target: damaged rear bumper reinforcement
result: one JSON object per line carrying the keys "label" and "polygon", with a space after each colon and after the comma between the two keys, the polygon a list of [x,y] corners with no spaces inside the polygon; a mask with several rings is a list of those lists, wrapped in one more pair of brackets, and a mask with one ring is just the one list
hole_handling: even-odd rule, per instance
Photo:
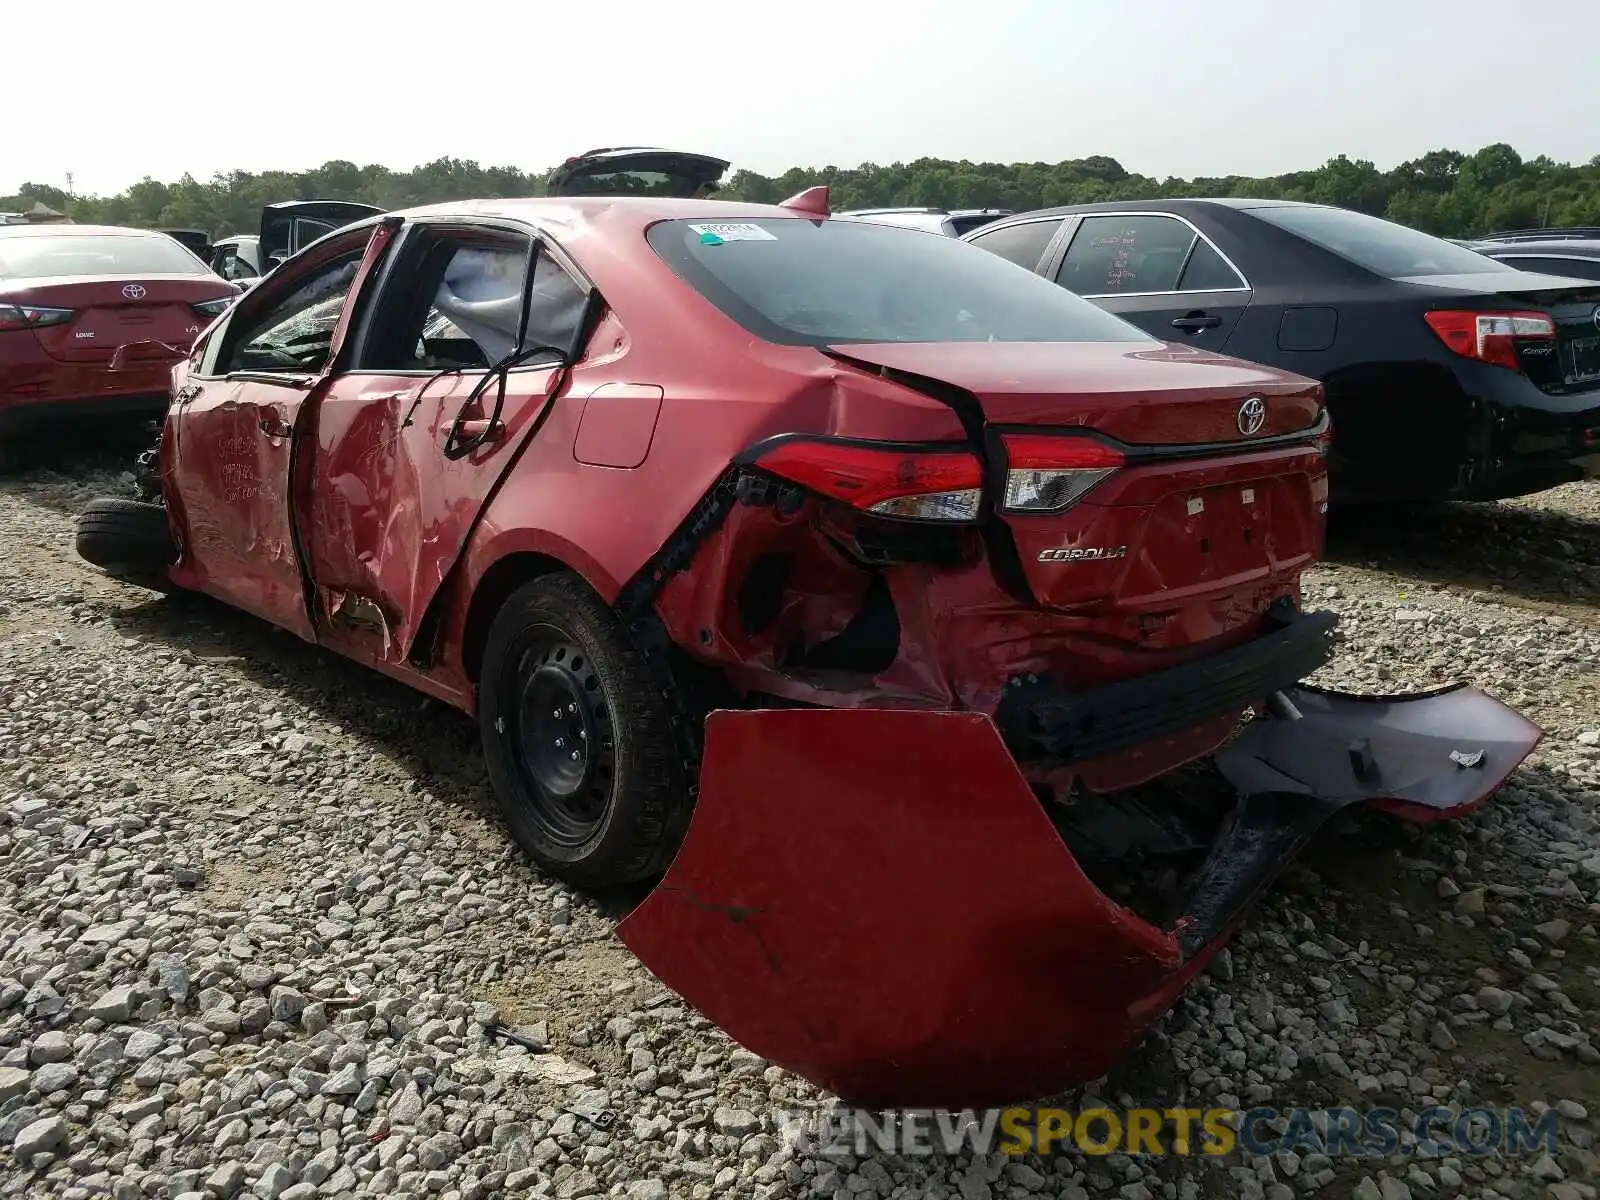
{"label": "damaged rear bumper reinforcement", "polygon": [[[1153,923],[1112,900],[1085,872],[989,716],[957,711],[790,709],[714,712],[707,721],[698,802],[685,841],[661,884],[620,923],[619,936],[656,976],[752,1051],[855,1104],[877,1108],[998,1106],[1047,1096],[1100,1076],[1160,1017],[1223,944],[1245,909],[1335,813],[1365,804],[1416,822],[1457,816],[1480,806],[1541,739],[1542,731],[1492,698],[1465,686],[1412,697],[1358,697],[1277,683],[1249,648],[1283,636],[1313,660],[1331,625],[1307,616],[1231,653],[1232,668],[1203,680],[1200,663],[1146,683],[1142,695],[1169,695],[1173,720],[1193,721],[1192,692],[1167,686],[1260,688],[1242,702],[1259,713],[1214,761],[1237,794],[1185,882],[1179,918]],[[1108,688],[1035,706],[1029,737],[1062,755],[1091,754],[1160,726],[1157,704],[1109,704],[1119,693]]]}
{"label": "damaged rear bumper reinforcement", "polygon": [[1302,613],[1285,599],[1269,610],[1267,631],[1234,648],[1156,673],[1074,692],[1046,678],[1012,679],[994,719],[1007,745],[1020,760],[1046,759],[1067,763],[1080,762],[1124,750],[1194,726],[1219,715],[1238,712],[1313,673],[1331,659],[1337,616],[1331,612]]}

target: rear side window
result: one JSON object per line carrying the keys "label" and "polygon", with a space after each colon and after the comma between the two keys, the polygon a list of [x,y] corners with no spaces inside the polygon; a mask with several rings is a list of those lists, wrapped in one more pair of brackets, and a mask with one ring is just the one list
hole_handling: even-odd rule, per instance
{"label": "rear side window", "polygon": [[230,280],[239,280],[255,278],[260,274],[241,254],[237,245],[225,245],[216,252],[213,269],[224,278]]}
{"label": "rear side window", "polygon": [[147,234],[131,231],[125,234],[73,234],[0,237],[0,278],[43,278],[82,275],[104,275],[108,276],[205,273],[205,265],[177,241],[163,234]]}
{"label": "rear side window", "polygon": [[1315,206],[1268,206],[1246,210],[1253,217],[1295,235],[1376,274],[1392,279],[1505,271],[1513,269],[1486,256],[1444,240],[1392,222],[1345,209]]}
{"label": "rear side window", "polygon": [[1196,236],[1191,228],[1174,218],[1154,215],[1088,216],[1081,221],[1057,275],[1056,282],[1078,295],[1091,296],[1114,294],[1171,292],[1177,290],[1179,278]]}
{"label": "rear side window", "polygon": [[836,344],[995,341],[1149,341],[1148,334],[1011,263],[960,241],[893,226],[841,220],[814,221],[798,218],[711,223],[676,220],[659,222],[648,231],[649,243],[675,272],[726,315],[757,336],[778,344],[823,346]]}
{"label": "rear side window", "polygon": [[970,243],[1030,270],[1035,269],[1051,239],[1062,223],[1062,219],[1021,223],[994,230],[972,237]]}
{"label": "rear side window", "polygon": [[1247,287],[1245,282],[1213,246],[1203,238],[1198,238],[1195,243],[1178,285],[1180,292],[1240,289]]}

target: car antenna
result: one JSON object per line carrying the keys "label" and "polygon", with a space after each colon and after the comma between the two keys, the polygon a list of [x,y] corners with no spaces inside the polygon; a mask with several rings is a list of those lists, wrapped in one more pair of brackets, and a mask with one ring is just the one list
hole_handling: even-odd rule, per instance
{"label": "car antenna", "polygon": [[819,185],[806,189],[782,202],[779,206],[820,218],[827,218],[832,214],[829,199],[829,189],[827,185]]}

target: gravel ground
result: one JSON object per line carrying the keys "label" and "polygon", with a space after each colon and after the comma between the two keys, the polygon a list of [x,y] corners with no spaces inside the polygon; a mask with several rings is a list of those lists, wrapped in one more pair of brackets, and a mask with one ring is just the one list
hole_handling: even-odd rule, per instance
{"label": "gravel ground", "polygon": [[98,576],[73,556],[71,514],[91,496],[120,490],[113,459],[88,455],[0,481],[0,1157],[0,1195],[83,1199],[390,1196],[871,1197],[1272,1197],[1594,1197],[1589,1112],[1600,1112],[1600,902],[1600,486],[1578,484],[1511,505],[1459,506],[1334,528],[1329,563],[1309,576],[1308,599],[1344,615],[1344,643],[1323,682],[1385,692],[1466,677],[1520,707],[1549,731],[1546,742],[1479,817],[1426,831],[1368,819],[1324,840],[1260,907],[1233,947],[1112,1077],[1063,1102],[1174,1105],[1558,1105],[1566,1121],[1559,1156],[1346,1161],[1293,1153],[1259,1160],[821,1156],[782,1137],[772,1111],[829,1099],[740,1049],[663,990],[609,934],[616,906],[542,880],[510,851],[493,815],[468,721],[203,598],[162,599]]}

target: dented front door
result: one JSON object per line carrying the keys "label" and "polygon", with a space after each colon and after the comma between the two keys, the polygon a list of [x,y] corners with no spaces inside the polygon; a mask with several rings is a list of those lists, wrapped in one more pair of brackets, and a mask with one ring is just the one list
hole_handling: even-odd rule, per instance
{"label": "dented front door", "polygon": [[174,475],[184,534],[184,559],[174,578],[314,641],[293,515],[296,503],[295,466],[307,409],[329,378],[362,285],[383,252],[391,229],[382,227],[330,245],[325,254],[263,287],[218,335],[218,347],[207,363],[208,373],[187,378],[175,397]]}

